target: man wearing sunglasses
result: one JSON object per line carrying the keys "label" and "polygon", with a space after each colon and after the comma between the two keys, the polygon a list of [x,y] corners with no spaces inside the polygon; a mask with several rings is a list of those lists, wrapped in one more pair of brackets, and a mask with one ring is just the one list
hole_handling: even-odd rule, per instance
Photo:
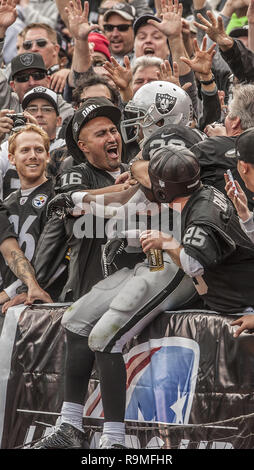
{"label": "man wearing sunglasses", "polygon": [[58,41],[57,32],[51,27],[47,24],[43,23],[30,23],[24,28],[22,32],[23,42],[22,46],[24,51],[38,53],[42,56],[49,75],[53,75],[55,72],[60,70],[59,57],[60,45]]}
{"label": "man wearing sunglasses", "polygon": [[[12,59],[11,66],[11,81],[9,86],[7,77],[0,68],[0,109],[4,109],[13,110],[17,113],[22,112],[22,108],[21,103],[26,92],[37,86],[50,87],[50,78],[47,74],[47,68],[41,54],[36,53],[28,50],[28,51],[18,55]],[[3,3],[0,8],[0,57],[4,46],[5,38],[5,34],[8,28],[15,22],[17,16],[16,3],[14,0],[11,2]],[[68,103],[59,95],[58,98],[58,102],[60,114],[63,119],[73,114],[73,107]]]}
{"label": "man wearing sunglasses", "polygon": [[11,61],[11,78],[10,85],[12,89],[18,96],[20,102],[22,102],[24,95],[30,90],[36,86],[40,86],[49,87],[49,78],[47,74],[47,69],[41,55],[37,53],[27,52],[29,53],[24,53],[17,56]]}
{"label": "man wearing sunglasses", "polygon": [[117,3],[104,14],[103,21],[103,26],[104,32],[110,43],[110,49],[112,54],[118,62],[122,65],[124,56],[128,55],[131,60],[133,56],[134,39],[133,24],[136,14],[136,10],[132,5],[126,4]]}
{"label": "man wearing sunglasses", "polygon": [[[47,73],[47,69],[41,55],[37,53],[30,52],[26,52],[15,57],[11,63],[11,80],[9,85],[4,73],[0,71],[0,108],[3,109],[13,110],[17,113],[22,112],[22,101],[25,94],[36,86],[41,86],[49,88],[50,84],[50,78]],[[72,106],[63,99],[61,95],[58,95],[58,102],[59,110],[62,120],[74,113]]]}

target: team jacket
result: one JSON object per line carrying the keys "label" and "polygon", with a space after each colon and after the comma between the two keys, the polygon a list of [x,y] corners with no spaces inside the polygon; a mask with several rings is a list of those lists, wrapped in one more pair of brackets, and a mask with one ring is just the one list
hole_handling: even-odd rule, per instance
{"label": "team jacket", "polygon": [[254,270],[254,245],[240,226],[239,220],[229,199],[214,187],[204,186],[189,199],[182,212],[182,244],[186,253],[201,263],[204,268],[204,274],[194,279],[195,286],[207,305],[213,310],[223,313],[243,312],[246,307],[254,306],[253,274]]}

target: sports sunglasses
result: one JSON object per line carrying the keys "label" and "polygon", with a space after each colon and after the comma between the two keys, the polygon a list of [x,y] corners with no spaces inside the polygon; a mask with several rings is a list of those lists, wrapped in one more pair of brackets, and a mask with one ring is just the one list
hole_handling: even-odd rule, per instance
{"label": "sports sunglasses", "polygon": [[115,28],[120,32],[126,32],[130,27],[131,29],[132,25],[126,24],[112,25],[114,24],[104,24],[103,27],[106,32],[112,32],[114,29]]}
{"label": "sports sunglasses", "polygon": [[17,74],[14,78],[14,81],[21,83],[28,82],[30,76],[36,81],[42,80],[42,79],[46,77],[46,72],[44,71],[37,71],[33,72],[29,72]]}

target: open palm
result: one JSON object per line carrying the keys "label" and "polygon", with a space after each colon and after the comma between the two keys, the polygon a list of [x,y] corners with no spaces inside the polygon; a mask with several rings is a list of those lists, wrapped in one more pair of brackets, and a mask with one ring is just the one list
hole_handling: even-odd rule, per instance
{"label": "open palm", "polygon": [[1,0],[0,3],[0,27],[7,29],[8,27],[14,23],[17,17],[17,12],[16,8],[17,2],[16,0],[9,0],[5,1]]}
{"label": "open palm", "polygon": [[75,2],[69,1],[69,7],[66,7],[65,10],[68,18],[69,30],[71,34],[75,39],[82,40],[86,39],[91,31],[95,29],[99,25],[89,25],[88,19],[89,15],[89,3],[85,2],[83,11],[82,6],[80,0],[76,0]]}
{"label": "open palm", "polygon": [[128,56],[124,56],[124,66],[122,66],[113,58],[115,57],[111,57],[111,63],[109,62],[104,63],[103,67],[107,70],[112,79],[116,85],[120,90],[125,90],[130,84],[132,80],[132,72],[130,62]]}
{"label": "open palm", "polygon": [[203,41],[201,49],[199,47],[196,39],[193,41],[195,54],[193,59],[189,59],[187,58],[181,57],[181,60],[187,64],[194,72],[206,75],[211,71],[213,56],[214,58],[216,44],[214,44],[207,50],[206,51],[207,40],[206,36],[203,40]]}
{"label": "open palm", "polygon": [[162,22],[160,23],[154,20],[148,20],[148,23],[156,27],[159,31],[163,33],[169,38],[173,38],[181,35],[182,31],[182,12],[183,8],[182,4],[178,2],[178,0],[173,1],[171,0],[162,0],[161,3]]}

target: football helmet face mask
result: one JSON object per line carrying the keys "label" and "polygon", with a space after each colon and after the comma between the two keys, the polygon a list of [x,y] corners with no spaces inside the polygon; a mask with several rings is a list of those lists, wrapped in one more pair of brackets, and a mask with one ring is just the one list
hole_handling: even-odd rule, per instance
{"label": "football helmet face mask", "polygon": [[[160,126],[171,124],[189,126],[193,117],[193,109],[192,102],[188,94],[180,87],[172,83],[164,81],[154,81],[144,85],[137,91],[132,100],[129,101],[125,108],[126,112],[133,114],[133,118],[128,119],[121,121],[121,131],[124,142],[127,143],[137,140],[140,136],[140,129],[142,131],[145,142]],[[132,135],[130,137],[130,131]]]}

